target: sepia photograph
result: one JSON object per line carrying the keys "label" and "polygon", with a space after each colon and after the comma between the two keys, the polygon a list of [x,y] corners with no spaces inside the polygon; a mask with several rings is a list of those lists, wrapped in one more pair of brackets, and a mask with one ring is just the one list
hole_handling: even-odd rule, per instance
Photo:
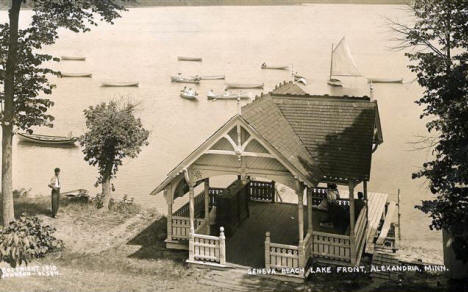
{"label": "sepia photograph", "polygon": [[408,292],[468,291],[468,0],[0,0],[0,128],[1,134],[0,245],[0,292],[78,292],[201,291]]}

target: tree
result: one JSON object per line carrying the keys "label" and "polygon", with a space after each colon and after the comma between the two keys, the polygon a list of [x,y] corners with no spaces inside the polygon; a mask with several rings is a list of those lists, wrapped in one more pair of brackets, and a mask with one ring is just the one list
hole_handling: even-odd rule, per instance
{"label": "tree", "polygon": [[99,21],[104,21],[110,23],[119,16],[124,7],[111,0],[86,0],[64,1],[33,0],[28,2],[32,6],[33,14],[31,23],[24,29],[19,29],[19,16],[24,0],[10,0],[9,23],[0,24],[0,81],[3,85],[4,93],[0,96],[3,104],[3,112],[1,116],[2,132],[2,190],[3,212],[3,224],[7,224],[14,220],[14,212],[12,188],[12,140],[15,129],[28,130],[34,126],[52,126],[53,117],[47,114],[47,110],[53,106],[53,102],[46,98],[39,96],[51,94],[53,87],[46,78],[50,74],[58,74],[58,72],[44,67],[43,63],[51,60],[59,61],[50,55],[39,53],[43,46],[53,44],[58,39],[58,28],[64,28],[77,32],[86,32]]}
{"label": "tree", "polygon": [[412,7],[416,18],[414,25],[409,26],[393,23],[394,28],[405,36],[402,46],[414,48],[407,55],[412,63],[409,68],[417,74],[418,83],[424,90],[424,95],[415,102],[424,108],[420,118],[428,118],[426,125],[427,131],[436,137],[430,140],[434,156],[433,160],[423,164],[421,170],[413,174],[413,178],[428,178],[430,190],[436,197],[432,200],[423,201],[421,205],[415,207],[428,214],[432,217],[431,229],[443,229],[449,231],[455,238],[454,250],[458,258],[468,262],[468,183],[468,67],[467,63],[468,57],[468,0],[416,0]]}
{"label": "tree", "polygon": [[85,110],[84,113],[88,130],[80,139],[80,143],[83,148],[84,158],[90,165],[98,167],[99,173],[97,184],[102,184],[103,206],[104,210],[108,210],[111,191],[111,180],[117,173],[118,167],[122,165],[125,158],[136,158],[141,151],[141,147],[148,144],[149,131],[144,129],[140,119],[134,116],[135,105],[130,103],[124,105],[120,105],[114,101],[107,103],[102,103],[94,107],[92,106]]}

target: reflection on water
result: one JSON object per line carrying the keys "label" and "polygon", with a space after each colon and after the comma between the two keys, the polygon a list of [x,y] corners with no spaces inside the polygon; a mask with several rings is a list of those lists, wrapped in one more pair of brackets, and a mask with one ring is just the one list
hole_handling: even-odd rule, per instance
{"label": "reflection on water", "polygon": [[[139,113],[145,126],[151,131],[149,143],[137,159],[126,161],[114,182],[119,194],[128,194],[148,206],[158,206],[165,210],[163,196],[155,198],[148,195],[172,168],[237,111],[236,102],[228,101],[207,102],[206,94],[209,89],[219,92],[223,91],[224,81],[205,81],[193,86],[200,94],[200,102],[193,102],[179,98],[179,92],[183,85],[170,82],[170,76],[180,72],[185,75],[226,75],[226,82],[251,83],[265,83],[265,91],[271,90],[276,83],[292,79],[288,71],[259,69],[263,62],[274,64],[294,64],[294,70],[307,77],[309,82],[305,89],[312,94],[326,94],[369,95],[368,84],[362,79],[346,80],[344,89],[327,87],[331,45],[345,35],[361,73],[367,76],[414,79],[406,67],[407,61],[402,52],[390,50],[392,34],[384,18],[405,19],[403,7],[384,5],[310,5],[280,7],[166,7],[130,9],[114,26],[102,25],[86,35],[63,31],[59,42],[46,50],[55,55],[86,56],[86,62],[62,62],[54,66],[65,72],[91,72],[94,78],[74,78],[52,79],[58,85],[52,97],[56,104],[51,113],[56,117],[54,129],[43,128],[35,131],[43,134],[64,135],[72,130],[75,136],[85,132],[83,110],[88,106],[114,99],[129,99],[139,103]],[[431,155],[427,150],[414,151],[411,142],[419,135],[425,135],[424,121],[417,119],[421,110],[413,102],[422,91],[414,84],[374,84],[375,96],[378,101],[383,129],[384,143],[374,155],[369,191],[394,193],[401,188],[402,236],[417,245],[429,242],[439,244],[439,234],[434,232],[414,232],[427,229],[428,219],[413,206],[430,195],[424,182],[411,180],[411,174]],[[48,194],[47,183],[55,166],[62,169],[64,189],[88,188],[92,193],[98,191],[93,187],[97,176],[97,170],[87,165],[79,148],[50,148],[19,144],[14,140],[14,187],[32,187],[34,193]],[[102,81],[139,81],[139,88],[104,88],[100,86]],[[204,62],[177,62],[177,55],[202,57]],[[23,11],[22,22],[27,21],[29,12]],[[7,12],[1,11],[0,16],[4,20]]]}

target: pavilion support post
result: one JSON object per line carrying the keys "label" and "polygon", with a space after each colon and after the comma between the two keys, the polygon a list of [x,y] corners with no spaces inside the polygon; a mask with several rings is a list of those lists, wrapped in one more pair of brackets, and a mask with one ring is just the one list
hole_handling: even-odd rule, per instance
{"label": "pavilion support post", "polygon": [[349,194],[350,214],[350,233],[351,255],[351,264],[353,265],[355,264],[356,256],[356,245],[354,228],[355,226],[355,211],[354,192],[355,184],[354,182],[350,182],[348,186],[349,186]]}
{"label": "pavilion support post", "polygon": [[300,268],[304,268],[305,264],[304,239],[304,221],[303,198],[304,188],[302,183],[297,180],[296,183],[296,193],[298,197],[298,226],[299,242],[298,246],[299,256],[299,266]]}
{"label": "pavilion support post", "polygon": [[172,188],[168,188],[170,189],[168,191],[167,187],[164,191],[164,197],[166,198],[168,207],[167,226],[167,241],[172,241],[172,222],[173,202],[173,195]]}
{"label": "pavilion support post", "polygon": [[271,241],[270,236],[270,232],[266,232],[265,237],[265,268],[268,269],[269,269],[271,264],[270,259],[270,245]]}
{"label": "pavilion support post", "polygon": [[195,232],[194,219],[195,214],[194,205],[194,186],[191,184],[189,184],[189,205],[190,223],[190,232],[193,234]]}
{"label": "pavilion support post", "polygon": [[368,198],[367,185],[367,181],[363,181],[363,190],[364,198],[366,209],[366,229],[365,233],[367,236],[367,229],[369,225],[369,215]]}
{"label": "pavilion support post", "polygon": [[312,235],[313,229],[313,220],[312,216],[313,212],[312,197],[312,192],[307,189],[306,188],[307,196],[307,202],[308,220],[308,229],[307,233],[311,235]]}
{"label": "pavilion support post", "polygon": [[210,200],[209,191],[209,178],[206,178],[204,181],[204,205],[205,221],[206,231],[208,235],[210,234],[210,230],[209,213],[209,204]]}

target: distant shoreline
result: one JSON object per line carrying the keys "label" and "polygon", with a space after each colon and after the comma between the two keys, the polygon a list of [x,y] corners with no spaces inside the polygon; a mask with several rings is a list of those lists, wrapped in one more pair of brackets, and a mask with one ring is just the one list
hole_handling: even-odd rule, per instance
{"label": "distant shoreline", "polygon": [[[410,3],[412,0],[121,0],[120,2],[125,4],[126,7],[147,7],[170,6],[283,6],[309,4],[358,4],[381,5],[401,5]],[[0,0],[0,10],[5,10],[7,7],[8,0]],[[25,6],[29,6],[28,3],[31,0],[27,0]]]}

